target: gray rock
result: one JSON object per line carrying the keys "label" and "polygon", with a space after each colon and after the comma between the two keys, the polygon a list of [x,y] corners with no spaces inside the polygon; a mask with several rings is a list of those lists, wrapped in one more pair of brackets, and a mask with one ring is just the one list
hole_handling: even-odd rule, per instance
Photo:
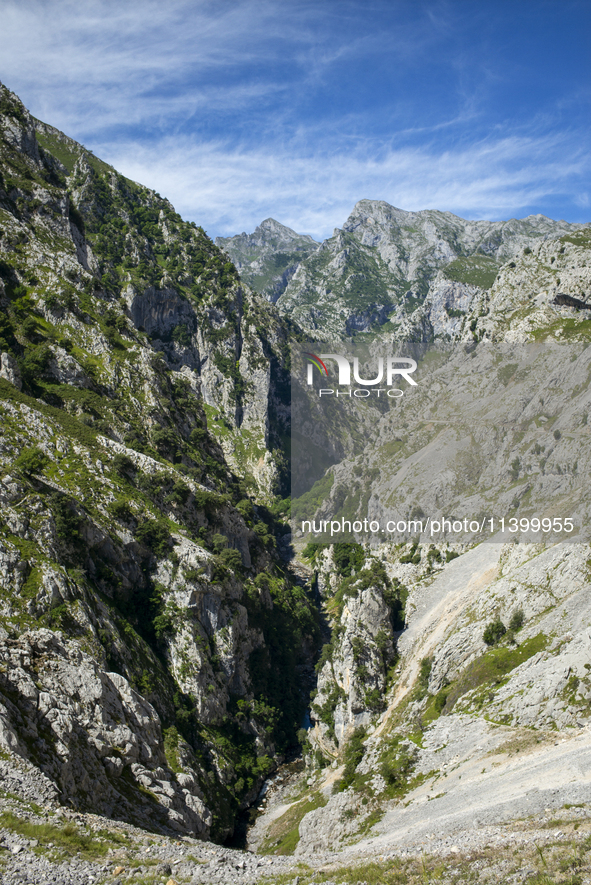
{"label": "gray rock", "polygon": [[19,367],[15,359],[9,353],[4,352],[0,354],[0,376],[11,383],[19,390],[22,388],[22,384]]}

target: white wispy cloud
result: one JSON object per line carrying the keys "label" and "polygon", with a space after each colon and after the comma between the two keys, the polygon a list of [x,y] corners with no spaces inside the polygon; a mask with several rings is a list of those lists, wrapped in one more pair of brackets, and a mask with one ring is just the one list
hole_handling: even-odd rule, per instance
{"label": "white wispy cloud", "polygon": [[[419,67],[426,53],[434,53],[441,34],[427,14],[408,15],[408,0],[390,0],[378,3],[338,0],[323,3],[295,0],[109,0],[3,0],[0,10],[1,42],[0,79],[21,95],[33,112],[80,138],[93,138],[115,127],[145,126],[149,129],[176,128],[199,113],[223,114],[238,110],[260,111],[260,106],[288,89],[292,92],[284,103],[284,111],[311,87],[334,86],[329,79],[336,67],[363,59],[370,68],[379,58]],[[395,14],[399,7],[402,14],[392,29],[372,28],[372,15],[385,9]]]}
{"label": "white wispy cloud", "polygon": [[[56,125],[90,135],[111,126],[143,123],[164,125],[204,108],[231,109],[276,92],[279,86],[269,77],[245,83],[240,77],[231,83],[232,72],[261,60],[281,59],[286,45],[300,43],[297,3],[292,11],[287,3],[282,12],[277,3],[249,0],[216,3],[203,0],[132,0],[120,4],[107,0],[91,0],[82,4],[70,0],[17,2],[4,0],[0,13],[2,40],[0,75],[9,87],[20,93],[38,114],[50,113]],[[227,82],[216,85],[214,74],[221,73]]]}
{"label": "white wispy cloud", "polygon": [[[588,131],[559,131],[562,99],[518,123],[487,124],[486,97],[498,77],[511,78],[508,69],[496,67],[494,54],[479,57],[464,28],[485,25],[490,9],[477,4],[470,17],[448,0],[165,0],[1,0],[0,78],[20,95],[34,114],[77,138],[131,178],[147,184],[171,199],[179,211],[217,235],[252,229],[270,215],[298,230],[322,238],[344,221],[358,199],[383,199],[404,209],[441,208],[469,217],[504,217],[559,203],[581,213],[588,207],[589,162],[583,150]],[[440,84],[427,79],[418,91],[393,89],[378,108],[342,101],[333,113],[331,95],[342,90],[341,76],[350,69],[377,93],[383,86],[381,76],[392,70],[420,83],[432,58],[446,59],[453,88],[422,113],[422,105]],[[304,114],[299,111],[309,93],[316,97]],[[567,116],[577,115],[576,101]]]}
{"label": "white wispy cloud", "polygon": [[381,199],[406,210],[437,208],[468,217],[502,218],[526,213],[532,207],[557,196],[567,195],[574,204],[579,195],[581,178],[589,173],[590,160],[582,147],[575,148],[573,136],[504,136],[456,149],[438,152],[435,145],[386,151],[379,157],[372,156],[371,145],[352,154],[335,152],[304,156],[282,149],[261,146],[257,149],[235,150],[220,142],[195,144],[189,139],[166,139],[158,145],[138,150],[136,143],[109,148],[106,144],[100,154],[126,175],[167,195],[182,214],[204,225],[212,235],[227,235],[252,229],[269,215],[297,230],[320,239],[330,235],[334,226],[343,224],[358,199]]}

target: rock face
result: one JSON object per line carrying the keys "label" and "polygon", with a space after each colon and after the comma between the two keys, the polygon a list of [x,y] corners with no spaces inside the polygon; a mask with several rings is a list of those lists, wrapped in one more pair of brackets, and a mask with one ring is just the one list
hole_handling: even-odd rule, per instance
{"label": "rock face", "polygon": [[[559,545],[483,544],[466,551],[445,565],[442,561],[407,563],[400,551],[382,548],[359,565],[350,587],[379,562],[391,579],[405,580],[405,629],[396,633],[398,659],[384,696],[385,710],[370,712],[361,731],[351,719],[339,755],[329,768],[318,766],[318,752],[331,759],[335,752],[325,737],[332,718],[315,702],[316,727],[308,734],[312,744],[305,776],[309,792],[299,791],[284,804],[285,831],[299,807],[301,819],[296,854],[302,858],[321,850],[345,851],[355,841],[360,852],[373,852],[420,843],[436,832],[453,842],[461,833],[535,811],[561,808],[565,802],[588,802],[589,784],[585,769],[591,714],[589,671],[589,545],[564,543]],[[256,822],[258,845],[283,832],[275,809],[265,824],[265,815]],[[332,659],[343,660],[350,642],[334,621]],[[323,582],[328,611],[334,611],[343,584]],[[497,639],[486,641],[487,627],[499,620],[508,630]],[[326,662],[321,668],[319,684],[328,685]],[[317,556],[318,575],[330,571]],[[358,623],[357,637],[367,635],[366,626]],[[306,803],[314,799],[313,810],[305,813]],[[363,594],[359,594],[359,611],[363,608]]]}
{"label": "rock face", "polygon": [[277,555],[277,545],[288,528],[266,508],[282,488],[285,469],[279,443],[289,423],[286,329],[273,307],[241,283],[233,265],[197,226],[183,222],[166,200],[126,179],[62,133],[33,119],[15,95],[0,86],[0,281],[0,657],[0,713],[2,750],[36,766],[64,804],[157,828],[220,839],[232,832],[236,813],[254,798],[262,782],[293,742],[306,701],[298,676],[315,651],[317,628],[313,604]]}
{"label": "rock face", "polygon": [[20,390],[22,385],[19,367],[17,362],[11,354],[7,353],[2,353],[0,356],[0,377],[3,378]]}
{"label": "rock face", "polygon": [[62,801],[110,817],[135,820],[145,827],[163,824],[178,830],[208,836],[211,824],[211,812],[205,807],[195,772],[187,771],[177,779],[166,760],[159,717],[153,707],[134,691],[122,675],[103,671],[94,659],[80,650],[77,642],[65,642],[61,634],[44,629],[24,634],[16,640],[3,639],[0,646],[2,666],[0,742],[3,748],[26,758],[30,756],[59,789]]}
{"label": "rock face", "polygon": [[266,297],[269,301],[276,302],[285,290],[289,282],[303,260],[313,253],[319,246],[310,236],[299,234],[271,218],[262,222],[252,234],[243,233],[229,238],[217,237],[215,243],[229,255],[244,281]]}
{"label": "rock face", "polygon": [[397,605],[399,598],[384,570],[376,562],[374,570],[361,570],[357,579],[350,577],[344,591],[340,591],[341,598],[333,621],[331,641],[324,648],[318,667],[317,693],[312,708],[312,716],[316,723],[311,738],[331,756],[336,754],[336,749],[343,745],[355,729],[369,724],[376,711],[380,712],[388,684],[389,670],[396,657],[396,645],[394,635]]}

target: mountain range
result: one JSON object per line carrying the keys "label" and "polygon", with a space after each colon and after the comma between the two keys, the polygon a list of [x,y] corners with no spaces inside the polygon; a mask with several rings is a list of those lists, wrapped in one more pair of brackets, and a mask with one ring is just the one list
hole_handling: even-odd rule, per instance
{"label": "mountain range", "polygon": [[[591,725],[591,619],[587,525],[589,336],[590,227],[535,216],[503,222],[466,221],[443,211],[406,212],[379,201],[361,200],[341,230],[320,244],[268,218],[252,233],[211,241],[200,226],[184,221],[166,198],[118,173],[73,139],[33,117],[13,92],[0,86],[0,862],[5,881],[263,882],[342,882],[585,881],[591,837],[590,729]],[[333,450],[305,504],[313,516],[377,506],[393,493],[404,518],[448,507],[461,516],[497,504],[518,518],[534,509],[578,520],[578,536],[533,542],[477,543],[422,534],[407,541],[307,543],[289,525],[292,344],[339,342],[373,348],[416,348],[425,383],[418,399],[395,412],[367,410],[360,422],[350,408],[334,426]],[[454,412],[467,397],[471,405],[462,439],[447,436]],[[512,358],[510,348],[542,348],[542,364]],[[466,394],[452,389],[461,370]]]}
{"label": "mountain range", "polygon": [[584,229],[585,225],[554,221],[541,215],[503,222],[467,221],[449,213],[436,211],[406,212],[381,201],[361,200],[341,229],[335,229],[333,236],[317,245],[271,219],[266,220],[250,235],[243,234],[228,238],[217,238],[216,243],[234,260],[244,280],[275,304],[282,314],[294,320],[313,338],[348,337],[358,332],[388,331],[388,322],[401,329],[408,339],[408,328],[416,326],[419,308],[444,284],[459,283],[455,291],[470,293],[474,287],[488,291],[497,278],[501,267],[511,264],[527,248]]}

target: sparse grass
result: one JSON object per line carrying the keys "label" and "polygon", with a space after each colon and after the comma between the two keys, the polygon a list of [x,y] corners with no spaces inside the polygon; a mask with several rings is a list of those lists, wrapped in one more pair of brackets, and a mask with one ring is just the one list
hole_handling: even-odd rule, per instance
{"label": "sparse grass", "polygon": [[45,133],[37,131],[37,139],[40,145],[51,153],[67,170],[70,175],[81,152],[75,149],[73,143],[65,139],[60,140],[58,136],[52,133]]}
{"label": "sparse grass", "polygon": [[272,823],[267,836],[259,850],[261,854],[287,855],[293,853],[299,841],[299,825],[304,816],[311,811],[324,806],[327,801],[321,792],[316,792],[303,798],[289,808],[282,816]]}
{"label": "sparse grass", "polygon": [[496,278],[498,271],[498,265],[493,259],[483,255],[456,259],[444,268],[443,273],[448,279],[476,286],[485,289],[491,288]]}
{"label": "sparse grass", "polygon": [[588,249],[591,248],[591,231],[587,228],[574,232],[576,233],[564,235],[559,239],[562,244],[570,243],[576,246]]}
{"label": "sparse grass", "polygon": [[[525,882],[529,885],[579,885],[588,879],[591,869],[591,838],[585,833],[568,831],[561,840],[546,841],[546,837],[536,830],[540,824],[530,820],[516,825],[520,841],[473,848],[453,854],[441,855],[425,853],[410,857],[395,857],[367,859],[345,866],[326,864],[315,871],[301,864],[297,871],[300,885],[330,883],[337,885],[425,885],[442,881],[451,885],[464,885],[471,882],[504,883],[508,881]],[[291,885],[294,879],[295,870],[284,873],[261,877],[258,881],[259,885]],[[562,826],[568,825],[566,821],[561,821]]]}
{"label": "sparse grass", "polygon": [[[444,708],[446,713],[450,712],[461,697],[469,692],[493,684],[500,684],[513,669],[546,647],[548,638],[545,634],[541,633],[525,641],[515,648],[504,646],[492,649],[471,663],[454,683],[447,696]],[[472,698],[475,704],[484,703],[484,697]]]}
{"label": "sparse grass", "polygon": [[[40,850],[47,850],[51,845],[64,855],[71,856],[78,854],[86,859],[90,859],[104,856],[110,846],[107,841],[103,841],[104,837],[97,839],[95,834],[90,835],[82,831],[72,823],[66,823],[61,827],[51,823],[34,823],[18,816],[11,812],[2,812],[0,816],[0,826],[10,830],[30,840],[38,840]],[[108,831],[101,831],[107,833],[112,843],[121,842]]]}
{"label": "sparse grass", "polygon": [[489,752],[489,756],[505,753],[511,755],[529,750],[549,739],[555,740],[555,733],[551,731],[550,738],[546,733],[531,729],[519,729],[504,742],[494,749]]}
{"label": "sparse grass", "polygon": [[554,322],[532,330],[529,334],[535,342],[539,342],[547,340],[554,340],[558,337],[561,341],[576,340],[587,341],[591,336],[591,319],[586,316],[579,315],[574,317],[561,317]]}

